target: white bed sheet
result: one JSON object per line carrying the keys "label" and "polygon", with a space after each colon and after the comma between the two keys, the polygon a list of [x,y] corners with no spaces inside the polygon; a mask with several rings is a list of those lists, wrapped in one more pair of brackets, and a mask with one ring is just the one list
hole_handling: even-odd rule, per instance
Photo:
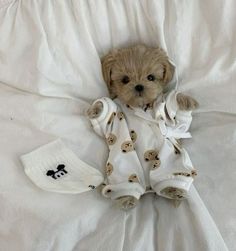
{"label": "white bed sheet", "polygon": [[[235,250],[236,242],[236,168],[236,82],[236,2],[232,0],[205,1],[103,0],[54,1],[0,0],[0,173],[0,250],[19,251],[82,251],[86,250],[179,251],[190,251],[228,250]],[[19,156],[60,137],[83,160],[101,170],[107,155],[106,146],[93,132],[83,114],[89,104],[94,99],[108,94],[101,73],[100,57],[105,54],[112,48],[130,45],[135,43],[145,43],[152,46],[159,45],[165,49],[177,66],[180,82],[179,90],[195,96],[201,105],[195,113],[191,130],[193,138],[184,142],[199,173],[194,187],[191,191],[191,198],[176,209],[166,200],[149,195],[145,195],[136,209],[126,213],[121,211],[95,191],[77,195],[59,194],[42,191],[31,183],[24,173]]]}

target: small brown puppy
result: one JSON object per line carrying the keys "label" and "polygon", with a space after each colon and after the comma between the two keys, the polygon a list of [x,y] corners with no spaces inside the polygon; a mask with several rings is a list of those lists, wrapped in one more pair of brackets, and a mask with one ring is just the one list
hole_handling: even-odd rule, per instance
{"label": "small brown puppy", "polygon": [[[110,92],[111,98],[117,98],[125,104],[134,107],[144,107],[148,106],[152,107],[152,103],[158,98],[158,96],[163,94],[164,89],[173,78],[174,68],[170,62],[165,52],[159,47],[154,48],[141,45],[137,45],[132,47],[113,50],[102,59],[102,68],[103,76]],[[177,102],[181,110],[194,110],[198,105],[197,100],[180,93],[177,96]],[[98,102],[88,109],[88,115],[90,118],[94,118],[98,117],[103,108],[102,102]],[[135,204],[133,197],[128,196],[120,198],[120,202],[123,208],[125,207],[130,208]],[[177,195],[182,194],[181,190],[176,191],[176,189],[167,188],[163,193],[168,193],[169,196],[175,199]]]}

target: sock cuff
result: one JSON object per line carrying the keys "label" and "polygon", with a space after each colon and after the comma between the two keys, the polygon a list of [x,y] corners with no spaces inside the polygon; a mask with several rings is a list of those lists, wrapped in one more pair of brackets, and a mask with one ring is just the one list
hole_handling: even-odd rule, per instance
{"label": "sock cuff", "polygon": [[[68,161],[75,166],[78,165],[85,167],[88,170],[81,170],[83,173],[83,171],[87,173],[91,167],[91,166],[82,161],[76,156],[74,152],[65,146],[61,139],[58,139],[54,141],[42,146],[35,150],[31,152],[21,156],[20,158],[25,168],[25,170],[30,169],[37,165],[41,167],[41,169],[43,169],[47,170],[50,165],[55,163],[56,162],[65,159],[68,163]],[[66,164],[64,163],[57,163],[60,164]]]}
{"label": "sock cuff", "polygon": [[25,168],[26,169],[31,168],[37,164],[38,165],[45,165],[46,169],[49,163],[50,165],[50,162],[54,162],[55,158],[57,158],[57,156],[60,156],[69,154],[69,158],[71,154],[70,151],[67,150],[63,142],[59,139],[56,140],[38,148],[29,153],[22,155],[20,158]]}

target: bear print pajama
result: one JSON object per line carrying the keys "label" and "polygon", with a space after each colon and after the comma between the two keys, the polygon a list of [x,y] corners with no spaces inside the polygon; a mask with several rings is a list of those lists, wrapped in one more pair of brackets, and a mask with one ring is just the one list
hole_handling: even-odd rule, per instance
{"label": "bear print pajama", "polygon": [[179,139],[192,137],[188,131],[192,120],[191,111],[182,111],[178,109],[178,105],[176,99],[177,91],[172,91],[166,96],[161,96],[152,106],[148,105],[143,109],[139,108],[134,108],[123,104],[118,100],[112,100],[106,97],[97,100],[93,103],[100,101],[103,105],[103,109],[98,118],[90,119],[95,132],[106,140],[109,150],[109,156],[105,168],[106,177],[105,181],[105,185],[102,191],[103,195],[114,200],[124,196],[132,196],[138,199],[146,192],[152,190],[161,196],[169,198],[169,191],[178,189],[184,192],[180,195],[177,195],[177,199],[181,199],[187,196],[189,190],[196,172],[192,165],[191,161],[187,152],[179,143]]}

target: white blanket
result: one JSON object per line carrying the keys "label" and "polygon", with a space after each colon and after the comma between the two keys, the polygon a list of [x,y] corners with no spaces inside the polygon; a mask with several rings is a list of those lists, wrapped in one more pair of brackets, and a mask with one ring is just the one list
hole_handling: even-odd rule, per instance
{"label": "white blanket", "polygon": [[[70,0],[51,1],[39,0],[0,0],[0,179],[0,250],[19,251],[84,251],[89,250],[116,251],[120,250],[139,251],[147,250],[170,251],[226,251],[225,242],[229,250],[234,250],[236,245],[236,184],[235,180],[236,142],[236,84],[234,80],[236,76],[236,2],[232,0],[205,1],[127,0]],[[193,114],[192,139],[184,143],[199,174],[195,182],[200,198],[194,187],[191,191],[191,198],[176,210],[168,200],[155,197],[151,194],[144,196],[136,209],[126,213],[114,207],[110,200],[104,199],[96,190],[79,195],[58,194],[43,191],[30,182],[24,173],[19,156],[59,137],[84,161],[102,171],[104,162],[107,158],[107,148],[101,139],[94,134],[84,114],[90,102],[99,97],[107,95],[107,90],[102,77],[100,59],[109,49],[129,45],[135,43],[143,43],[154,46],[159,45],[165,49],[178,68],[180,84],[179,89],[195,97],[200,102],[200,108]]]}

